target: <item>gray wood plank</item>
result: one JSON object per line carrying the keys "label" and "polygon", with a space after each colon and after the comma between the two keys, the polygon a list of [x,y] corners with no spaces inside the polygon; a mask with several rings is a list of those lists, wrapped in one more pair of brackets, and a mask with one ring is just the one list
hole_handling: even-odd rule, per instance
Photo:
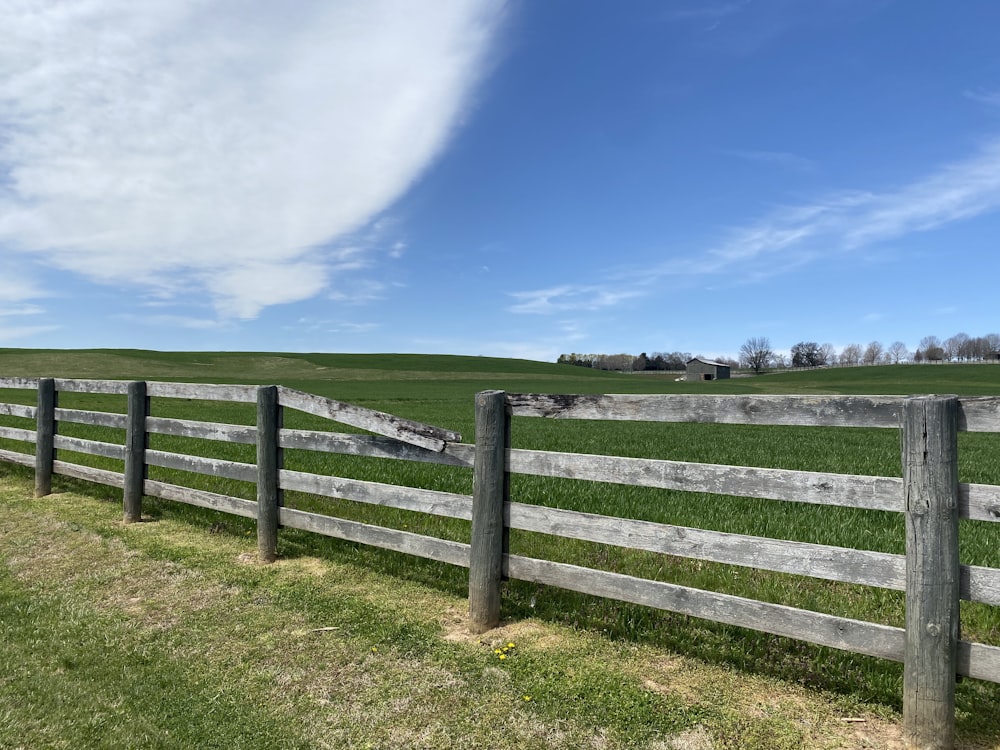
{"label": "gray wood plank", "polygon": [[471,519],[471,496],[452,493],[313,474],[283,469],[280,473],[280,484],[282,489],[303,492],[326,497],[339,498],[360,502],[467,520]]}
{"label": "gray wood plank", "polygon": [[736,424],[898,428],[903,396],[841,396],[709,395],[682,394],[660,395],[610,394],[597,395],[507,394],[514,416],[529,416],[562,419],[584,419],[685,422]]}
{"label": "gray wood plank", "polygon": [[461,442],[461,434],[452,431],[406,419],[382,412],[279,386],[279,403],[284,406],[372,432],[426,448],[438,452],[442,451],[448,442]]}
{"label": "gray wood plank", "polygon": [[256,465],[219,459],[200,457],[155,450],[147,450],[145,454],[148,465],[191,472],[206,475],[255,483],[257,475]]}
{"label": "gray wood plank", "polygon": [[207,384],[162,382],[148,382],[147,387],[148,396],[155,397],[245,403],[256,403],[256,386],[248,385]]}
{"label": "gray wood plank", "polygon": [[469,566],[469,545],[403,531],[395,530],[283,507],[279,511],[279,520],[283,527],[300,529],[353,542],[369,545],[464,567]]}
{"label": "gray wood plank", "polygon": [[982,432],[1000,432],[1000,397],[990,396],[984,397],[960,398],[959,406],[958,429],[963,431]]}
{"label": "gray wood plank", "polygon": [[10,427],[0,426],[0,438],[20,441],[32,443],[36,442],[37,431]]}
{"label": "gray wood plank", "polygon": [[194,489],[160,481],[145,479],[144,484],[144,492],[147,496],[158,497],[169,500],[197,506],[248,518],[255,518],[257,510],[256,502],[246,500],[216,493]]}
{"label": "gray wood plank", "polygon": [[379,435],[364,435],[304,430],[284,429],[279,432],[280,447],[339,454],[374,457],[457,466],[469,468],[473,467],[475,446],[466,444],[447,443],[442,451],[432,450]]}
{"label": "gray wood plank", "polygon": [[959,483],[959,518],[995,522],[1000,521],[1000,486]]}
{"label": "gray wood plank", "polygon": [[80,379],[64,379],[56,378],[55,382],[57,391],[103,394],[123,395],[127,393],[128,381]]}
{"label": "gray wood plank", "polygon": [[960,565],[960,597],[965,600],[973,601],[1000,606],[1000,569],[978,566]]}
{"label": "gray wood plank", "polygon": [[670,611],[876,657],[902,661],[904,652],[904,633],[902,629],[723,594],[566,564],[509,555],[504,557],[506,570],[510,577]]}
{"label": "gray wood plank", "polygon": [[12,416],[36,420],[37,407],[27,405],[4,403],[0,403],[0,415],[5,416]]}
{"label": "gray wood plank", "polygon": [[125,460],[125,447],[121,445],[60,435],[54,435],[54,442],[55,448],[120,460]]}
{"label": "gray wood plank", "polygon": [[78,479],[123,489],[124,485],[124,474],[85,466],[57,460],[52,463],[54,473]]}
{"label": "gray wood plank", "polygon": [[127,416],[123,414],[96,411],[56,408],[55,417],[57,421],[125,429],[127,425]]}
{"label": "gray wood plank", "polygon": [[509,524],[511,528],[684,557],[898,590],[905,588],[905,557],[901,555],[727,533],[591,514],[512,502],[509,506]]}
{"label": "gray wood plank", "polygon": [[993,682],[1000,683],[1000,647],[993,646],[965,641],[959,641],[957,645],[958,673],[976,679]]}
{"label": "gray wood plank", "polygon": [[902,479],[894,478],[692,463],[652,459],[552,452],[515,449],[509,452],[509,470],[519,473],[728,495],[762,498],[902,512]]}
{"label": "gray wood plank", "polygon": [[21,453],[4,449],[0,449],[0,461],[4,461],[29,467],[34,467],[35,461],[34,455]]}
{"label": "gray wood plank", "polygon": [[254,444],[256,440],[256,426],[240,425],[148,416],[146,420],[146,429],[149,433],[164,434],[183,437],[204,439],[243,444]]}
{"label": "gray wood plank", "polygon": [[34,378],[12,377],[9,376],[5,377],[0,377],[0,389],[31,390],[37,390],[39,378]]}

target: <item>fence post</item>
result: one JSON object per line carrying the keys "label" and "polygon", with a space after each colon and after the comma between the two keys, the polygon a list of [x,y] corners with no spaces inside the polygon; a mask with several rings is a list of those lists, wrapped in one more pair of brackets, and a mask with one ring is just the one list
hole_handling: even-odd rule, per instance
{"label": "fence post", "polygon": [[282,458],[279,443],[279,434],[282,418],[277,386],[260,386],[257,391],[257,502],[258,554],[261,562],[270,563],[277,559],[277,538],[279,522],[279,508],[282,504],[279,475],[282,465]]}
{"label": "fence post", "polygon": [[149,411],[146,381],[133,381],[127,385],[127,413],[124,474],[123,519],[126,524],[140,521],[146,469],[145,454],[147,444],[146,421]]}
{"label": "fence post", "polygon": [[38,381],[36,424],[35,481],[34,497],[39,498],[51,493],[53,466],[55,458],[54,437],[56,429],[55,410],[57,403],[57,397],[54,378],[43,378]]}
{"label": "fence post", "polygon": [[505,504],[509,498],[509,484],[506,461],[510,440],[510,418],[505,393],[501,391],[483,391],[475,396],[475,456],[469,582],[469,600],[470,632],[482,633],[498,626],[500,621],[500,589],[502,578],[505,530],[504,525]]}
{"label": "fence post", "polygon": [[904,683],[903,708],[905,746],[911,750],[950,750],[954,747],[955,723],[955,688],[959,626],[959,584],[957,434],[958,400],[955,396],[928,396],[905,399],[903,408],[902,426],[906,540],[906,590]]}

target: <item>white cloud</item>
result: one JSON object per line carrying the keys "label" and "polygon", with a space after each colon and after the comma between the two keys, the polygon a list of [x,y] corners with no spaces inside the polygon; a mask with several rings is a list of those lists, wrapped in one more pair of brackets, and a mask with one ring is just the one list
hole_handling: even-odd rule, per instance
{"label": "white cloud", "polygon": [[112,284],[140,284],[165,297],[200,286],[223,315],[250,318],[268,305],[304,299],[320,292],[338,270],[324,245],[363,226],[399,196],[443,149],[485,67],[500,13],[497,0],[455,0],[415,4],[402,0],[304,0],[294,3],[175,0],[97,0],[76,5],[27,0],[4,10],[4,42],[0,50],[0,177],[0,248],[35,254],[48,264]]}
{"label": "white cloud", "polygon": [[862,191],[835,193],[810,203],[781,208],[755,222],[732,230],[724,241],[701,252],[677,256],[651,268],[634,270],[618,275],[612,284],[566,284],[548,288],[510,293],[518,302],[509,310],[524,313],[553,313],[568,310],[595,310],[616,305],[670,285],[678,285],[695,278],[714,277],[730,285],[754,283],[833,255],[854,252],[875,245],[1000,210],[1000,138],[987,143],[973,156],[951,163],[896,189],[879,193]]}
{"label": "white cloud", "polygon": [[[0,342],[9,342],[21,339],[30,339],[36,337],[40,337],[51,332],[59,329],[59,326],[53,325],[23,326],[8,326],[0,319]],[[30,342],[36,347],[44,346],[44,340],[34,342]]]}
{"label": "white cloud", "polygon": [[632,287],[595,284],[591,285],[572,285],[568,284],[545,289],[510,293],[518,302],[509,308],[509,312],[538,314],[580,310],[591,311],[618,305],[623,301],[642,296],[645,291]]}

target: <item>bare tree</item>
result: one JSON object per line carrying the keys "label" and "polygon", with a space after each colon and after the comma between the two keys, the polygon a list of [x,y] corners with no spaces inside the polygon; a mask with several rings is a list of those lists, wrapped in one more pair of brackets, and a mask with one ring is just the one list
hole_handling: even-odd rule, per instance
{"label": "bare tree", "polygon": [[752,337],[743,344],[740,349],[740,361],[742,365],[753,369],[756,374],[760,374],[766,368],[773,358],[774,355],[768,338],[764,337]]}
{"label": "bare tree", "polygon": [[837,363],[837,355],[835,347],[830,343],[825,343],[820,348],[820,355],[823,365],[832,365]]}
{"label": "bare tree", "polygon": [[888,347],[887,354],[893,364],[898,364],[908,357],[909,353],[905,344],[900,341],[895,341]]}
{"label": "bare tree", "polygon": [[871,341],[864,351],[863,359],[864,363],[870,365],[878,364],[881,358],[884,348],[880,342],[876,341]]}
{"label": "bare tree", "polygon": [[969,336],[964,333],[957,333],[944,342],[945,357],[950,361],[955,360],[964,360],[968,358]]}
{"label": "bare tree", "polygon": [[858,344],[851,344],[844,347],[840,355],[840,365],[853,366],[859,364],[862,356],[862,347]]}
{"label": "bare tree", "polygon": [[1000,357],[1000,334],[990,333],[983,337],[986,343],[986,355],[988,359],[994,359]]}

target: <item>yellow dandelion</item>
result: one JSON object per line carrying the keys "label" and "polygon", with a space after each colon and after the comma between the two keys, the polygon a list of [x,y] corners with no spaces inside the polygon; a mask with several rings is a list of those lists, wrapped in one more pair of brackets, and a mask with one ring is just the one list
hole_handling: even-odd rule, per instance
{"label": "yellow dandelion", "polygon": [[523,699],[526,702],[530,702],[532,699],[533,698],[529,695],[525,695],[524,694]]}
{"label": "yellow dandelion", "polygon": [[513,649],[515,648],[515,644],[513,642],[509,642],[507,645],[508,650],[509,649]]}
{"label": "yellow dandelion", "polygon": [[501,653],[497,656],[500,660],[504,660],[507,658],[506,655],[507,654]]}
{"label": "yellow dandelion", "polygon": [[378,653],[378,649],[376,646],[372,646],[371,649],[371,653]]}

